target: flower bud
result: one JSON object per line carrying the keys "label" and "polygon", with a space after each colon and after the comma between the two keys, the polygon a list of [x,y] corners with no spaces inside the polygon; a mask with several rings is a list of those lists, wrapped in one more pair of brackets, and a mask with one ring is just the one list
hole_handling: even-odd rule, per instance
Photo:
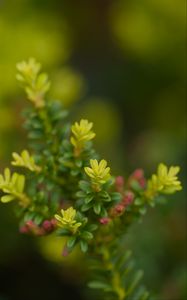
{"label": "flower bud", "polygon": [[41,236],[45,234],[45,233],[44,229],[40,227],[31,220],[30,220],[26,222],[26,227],[28,228],[28,232],[29,232],[37,236]]}
{"label": "flower bud", "polygon": [[42,223],[42,227],[45,231],[46,233],[50,232],[54,230],[57,224],[57,220],[53,218],[50,220],[46,220]]}
{"label": "flower bud", "polygon": [[100,218],[99,221],[101,224],[105,225],[109,223],[111,219],[107,217],[102,217],[104,218]]}
{"label": "flower bud", "polygon": [[115,207],[115,211],[117,214],[121,214],[124,210],[124,205],[121,203],[117,204]]}
{"label": "flower bud", "polygon": [[142,169],[136,169],[132,174],[129,179],[131,180],[129,181],[134,180],[136,180],[142,188],[144,188],[146,184],[146,180],[144,176],[144,170]]}
{"label": "flower bud", "polygon": [[35,228],[36,225],[35,224],[32,220],[28,220],[26,223],[26,225],[29,229],[34,228]]}
{"label": "flower bud", "polygon": [[54,218],[53,217],[50,221],[54,228],[57,226],[57,220]]}
{"label": "flower bud", "polygon": [[26,234],[30,231],[29,230],[28,227],[25,225],[23,226],[21,226],[19,230],[21,232],[19,233]]}
{"label": "flower bud", "polygon": [[141,179],[143,176],[144,178],[144,173],[143,169],[136,169],[131,176],[134,177],[132,178],[138,180]]}
{"label": "flower bud", "polygon": [[134,198],[134,193],[130,191],[126,191],[122,201],[125,206],[127,206],[131,204],[133,202]]}
{"label": "flower bud", "polygon": [[45,220],[42,224],[42,228],[47,232],[51,232],[53,229],[53,225],[50,220]]}
{"label": "flower bud", "polygon": [[122,176],[118,176],[115,178],[115,182],[116,190],[120,192],[123,190],[124,184],[124,177]]}
{"label": "flower bud", "polygon": [[122,215],[125,210],[125,206],[124,206],[123,202],[120,202],[120,203],[116,205],[112,208],[111,207],[110,213],[109,211],[111,217],[114,218],[119,216]]}

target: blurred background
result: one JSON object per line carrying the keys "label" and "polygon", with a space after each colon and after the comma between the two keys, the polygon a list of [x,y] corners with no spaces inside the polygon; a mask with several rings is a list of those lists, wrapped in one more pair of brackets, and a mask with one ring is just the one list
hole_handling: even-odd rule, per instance
{"label": "blurred background", "polygon": [[[94,122],[94,128],[97,135],[95,145],[101,156],[109,161],[115,175],[127,175],[138,167],[145,168],[147,177],[153,172],[159,162],[182,166],[181,179],[184,185],[187,175],[185,171],[185,139],[186,135],[185,102],[185,0],[89,0],[69,1],[57,0],[0,0],[0,172],[7,165],[11,158],[12,151],[18,152],[27,145],[26,136],[22,126],[21,110],[27,106],[23,93],[15,79],[17,62],[33,57],[42,63],[43,69],[49,73],[52,83],[50,95],[53,99],[60,99],[66,108],[70,108],[72,121],[85,117]],[[0,300],[31,300],[43,299],[47,300],[74,299],[100,299],[82,287],[86,276],[84,268],[80,264],[79,254],[72,255],[66,262],[61,256],[62,241],[54,238],[40,239],[22,236],[18,232],[18,222],[14,215],[12,204],[6,205],[0,204]],[[156,300],[187,300],[186,287],[186,202],[186,194],[185,190],[171,197],[167,204],[150,210],[142,223],[135,224],[130,230],[125,243],[132,248],[139,267],[145,270],[145,281],[148,287],[156,296]]]}

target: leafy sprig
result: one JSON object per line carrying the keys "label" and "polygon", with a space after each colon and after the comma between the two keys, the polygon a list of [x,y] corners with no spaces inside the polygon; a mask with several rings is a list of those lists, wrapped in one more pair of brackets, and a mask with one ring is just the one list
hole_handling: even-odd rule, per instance
{"label": "leafy sprig", "polygon": [[150,205],[153,206],[157,203],[159,195],[172,194],[182,189],[181,183],[177,176],[180,167],[168,167],[164,164],[160,164],[156,173],[152,175],[150,179],[146,180],[143,170],[137,169],[127,178],[113,176],[106,160],[100,158],[94,149],[92,141],[96,135],[93,129],[93,123],[83,119],[71,125],[66,119],[68,113],[58,101],[50,101],[46,96],[50,83],[46,74],[40,72],[42,66],[33,59],[17,64],[18,72],[17,78],[22,84],[32,105],[24,112],[25,120],[24,126],[28,132],[30,150],[23,150],[20,154],[13,152],[12,166],[21,167],[28,171],[23,175],[15,172],[11,174],[10,168],[6,168],[4,172],[0,177],[1,202],[6,203],[17,199],[17,214],[20,219],[20,232],[40,236],[55,232],[58,236],[66,236],[66,241],[63,253],[67,256],[77,245],[89,260],[92,278],[88,286],[102,290],[107,300],[146,300],[150,297],[148,291],[143,287],[138,288],[138,284],[144,272],[134,270],[132,258],[129,261],[130,253],[121,242],[129,225],[144,215]]}
{"label": "leafy sprig", "polygon": [[6,203],[16,199],[18,199],[21,206],[25,206],[29,205],[30,201],[30,200],[26,194],[24,194],[25,180],[25,176],[17,173],[16,172],[12,174],[11,173],[9,168],[6,168],[4,171],[4,177],[1,173],[0,176],[0,190],[2,190],[5,194],[5,195],[1,197],[1,202]]}

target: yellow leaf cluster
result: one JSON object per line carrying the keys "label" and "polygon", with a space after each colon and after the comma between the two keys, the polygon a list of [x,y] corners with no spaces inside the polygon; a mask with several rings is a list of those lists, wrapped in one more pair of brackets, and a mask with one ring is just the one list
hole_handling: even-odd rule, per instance
{"label": "yellow leaf cluster", "polygon": [[107,167],[107,163],[104,159],[99,162],[95,159],[91,159],[90,162],[90,167],[85,167],[84,169],[86,173],[91,179],[92,183],[98,185],[103,184],[107,182],[111,176],[110,173],[110,169],[111,168]]}
{"label": "yellow leaf cluster", "polygon": [[91,130],[93,126],[93,124],[92,122],[88,122],[88,120],[82,119],[81,119],[80,123],[76,122],[75,123],[71,128],[72,134],[71,139],[70,139],[72,144],[78,152],[79,153],[81,152],[85,145],[85,143],[91,140],[95,137],[95,133]]}
{"label": "yellow leaf cluster", "polygon": [[29,200],[25,194],[23,193],[25,185],[25,176],[20,174],[16,173],[11,174],[10,169],[6,168],[3,175],[1,173],[0,176],[0,190],[2,190],[5,194],[5,195],[1,197],[1,202],[6,203],[11,201],[17,198],[18,199],[21,201],[19,202],[23,204],[21,205],[27,205],[29,201]]}
{"label": "yellow leaf cluster", "polygon": [[31,156],[27,150],[23,150],[20,155],[15,152],[12,153],[12,155],[14,159],[15,160],[10,163],[15,166],[24,167],[28,169],[33,172],[40,172],[41,170],[41,168],[35,164],[34,158]]}
{"label": "yellow leaf cluster", "polygon": [[76,211],[73,207],[69,207],[69,208],[65,210],[63,208],[61,211],[61,216],[57,214],[55,214],[55,217],[58,222],[58,226],[63,228],[63,227],[68,229],[74,233],[75,233],[82,224],[82,223],[76,221],[75,219],[76,215]]}
{"label": "yellow leaf cluster", "polygon": [[151,179],[148,180],[147,188],[145,192],[146,197],[151,199],[158,193],[168,194],[172,194],[182,189],[181,183],[178,179],[177,175],[181,169],[177,166],[172,166],[169,168],[165,165],[162,163],[158,165],[157,174],[153,174],[151,178]]}
{"label": "yellow leaf cluster", "polygon": [[34,58],[31,58],[27,61],[29,62],[23,61],[17,64],[17,68],[18,72],[17,77],[16,75],[17,80],[21,82],[25,88],[25,90],[29,100],[38,108],[45,106],[44,96],[49,89],[50,85],[47,74],[45,73],[40,73],[41,66],[40,64],[36,62]]}

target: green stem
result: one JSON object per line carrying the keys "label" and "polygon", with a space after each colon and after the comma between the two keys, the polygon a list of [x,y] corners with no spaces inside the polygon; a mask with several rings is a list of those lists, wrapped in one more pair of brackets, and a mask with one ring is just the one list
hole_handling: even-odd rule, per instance
{"label": "green stem", "polygon": [[117,296],[118,298],[118,300],[124,300],[126,297],[126,293],[125,289],[122,284],[121,282],[121,278],[119,272],[116,268],[115,264],[113,263],[112,262],[112,258],[110,254],[110,248],[106,246],[103,246],[101,250],[102,255],[104,264],[105,264],[105,268],[110,271],[111,271],[112,274],[111,283],[113,290]]}

